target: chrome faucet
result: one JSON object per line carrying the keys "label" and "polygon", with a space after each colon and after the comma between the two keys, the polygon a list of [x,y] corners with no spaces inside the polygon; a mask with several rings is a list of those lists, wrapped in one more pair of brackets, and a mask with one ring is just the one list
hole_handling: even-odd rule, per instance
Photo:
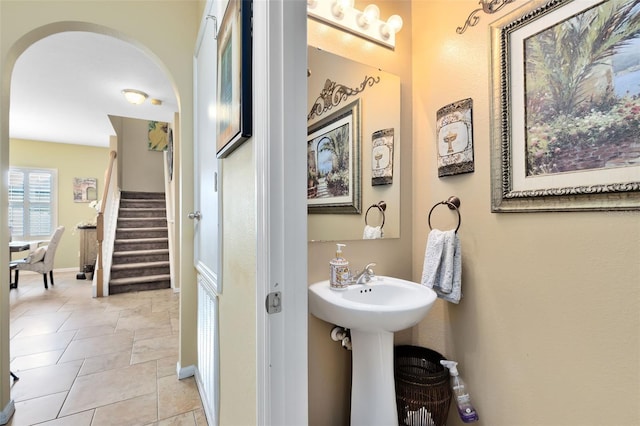
{"label": "chrome faucet", "polygon": [[371,279],[375,277],[375,273],[372,268],[376,266],[376,263],[368,263],[361,272],[356,273],[356,274],[352,279],[352,284],[359,284],[370,283]]}

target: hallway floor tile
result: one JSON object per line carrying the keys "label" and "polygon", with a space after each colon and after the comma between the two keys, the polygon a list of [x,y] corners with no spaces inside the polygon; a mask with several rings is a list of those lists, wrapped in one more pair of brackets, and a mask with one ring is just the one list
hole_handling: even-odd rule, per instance
{"label": "hallway floor tile", "polygon": [[203,426],[207,423],[194,377],[178,380],[175,371],[178,358],[178,296],[171,289],[119,294],[99,299],[91,297],[91,282],[75,279],[76,272],[59,272],[54,274],[56,284],[45,291],[40,274],[21,274],[19,288],[10,290],[11,320],[11,370],[21,379],[11,383],[11,396],[15,403],[16,410],[8,425],[85,426],[120,425],[160,426],[167,425]]}

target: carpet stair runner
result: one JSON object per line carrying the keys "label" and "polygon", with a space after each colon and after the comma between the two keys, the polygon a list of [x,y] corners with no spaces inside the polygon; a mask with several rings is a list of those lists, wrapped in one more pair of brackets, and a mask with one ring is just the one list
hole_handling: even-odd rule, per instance
{"label": "carpet stair runner", "polygon": [[111,270],[111,278],[109,284],[109,294],[148,290],[162,289],[171,287],[165,198],[164,193],[122,191],[121,196]]}

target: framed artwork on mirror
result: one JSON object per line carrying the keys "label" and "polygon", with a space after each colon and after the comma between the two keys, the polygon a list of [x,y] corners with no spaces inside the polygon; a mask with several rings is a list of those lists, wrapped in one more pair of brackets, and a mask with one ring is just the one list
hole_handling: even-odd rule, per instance
{"label": "framed artwork on mirror", "polygon": [[640,208],[640,152],[637,147],[640,130],[640,5],[637,1],[565,0],[544,0],[531,2],[491,24],[492,52],[492,149],[491,147],[492,212],[570,211],[583,210],[628,210]]}
{"label": "framed artwork on mirror", "polygon": [[217,65],[217,108],[216,112],[217,132],[217,141],[216,150],[218,158],[224,158],[252,135],[252,43],[251,28],[252,6],[252,0],[229,0],[217,37]]}
{"label": "framed artwork on mirror", "polygon": [[385,185],[389,185],[393,183],[394,140],[394,128],[389,128],[376,131],[372,135],[372,175],[371,186]]}
{"label": "framed artwork on mirror", "polygon": [[308,166],[307,201],[309,213],[361,213],[361,162],[360,158],[361,138],[360,100],[356,100],[333,114],[309,127],[307,140],[308,154]]}

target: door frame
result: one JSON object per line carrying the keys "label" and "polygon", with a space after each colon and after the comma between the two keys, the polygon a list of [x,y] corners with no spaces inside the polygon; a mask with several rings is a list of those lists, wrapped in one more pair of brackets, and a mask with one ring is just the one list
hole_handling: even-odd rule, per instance
{"label": "door frame", "polygon": [[[307,66],[306,3],[300,0],[253,1],[254,109],[257,210],[256,332],[257,338],[257,425],[308,425],[307,286],[307,247],[306,166],[306,95],[307,91],[306,70]],[[267,315],[264,302],[268,293],[277,291],[282,293],[282,312]]]}

